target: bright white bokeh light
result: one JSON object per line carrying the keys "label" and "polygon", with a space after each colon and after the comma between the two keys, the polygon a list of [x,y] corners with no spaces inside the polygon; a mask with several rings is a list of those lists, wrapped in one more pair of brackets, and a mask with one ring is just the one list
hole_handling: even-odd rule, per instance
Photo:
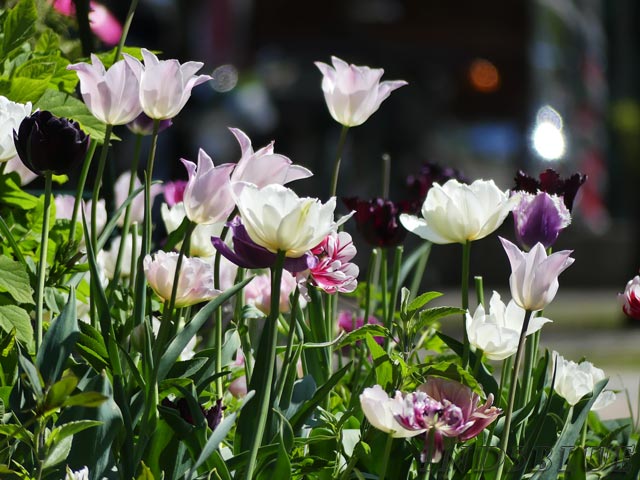
{"label": "bright white bokeh light", "polygon": [[536,117],[536,123],[531,137],[533,149],[543,159],[548,161],[559,160],[566,154],[566,142],[562,127],[563,123],[562,118],[556,110],[546,104],[538,110]]}

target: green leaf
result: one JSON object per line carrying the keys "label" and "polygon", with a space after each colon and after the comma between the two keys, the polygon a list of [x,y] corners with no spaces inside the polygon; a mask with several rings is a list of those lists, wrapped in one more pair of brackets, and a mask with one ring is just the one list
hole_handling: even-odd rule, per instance
{"label": "green leaf", "polygon": [[363,339],[368,335],[373,336],[379,336],[387,338],[391,336],[389,330],[382,326],[375,324],[367,324],[354,330],[343,336],[339,342],[335,345],[334,349],[339,349],[349,345],[352,345],[356,342]]}
{"label": "green leaf", "polygon": [[33,342],[34,335],[29,314],[23,309],[14,305],[0,305],[0,328],[8,333],[12,332],[15,328],[17,338],[25,345],[28,346]]}
{"label": "green leaf", "polygon": [[441,306],[443,307],[436,307],[425,310],[420,313],[415,325],[415,330],[419,331],[432,325],[435,321],[447,316],[464,314],[465,310],[455,307]]}
{"label": "green leaf", "polygon": [[144,462],[141,462],[141,472],[136,479],[137,480],[155,480],[155,478],[149,467],[146,466]]}
{"label": "green leaf", "polygon": [[15,75],[12,79],[12,83],[21,82],[25,79],[37,79],[46,82],[45,86],[39,94],[33,98],[33,102],[37,101],[46,89],[47,85],[51,88],[71,93],[73,92],[78,82],[78,76],[75,71],[66,69],[70,62],[60,55],[58,51],[52,54],[35,56],[15,69]]}
{"label": "green leaf", "polygon": [[393,382],[393,369],[386,351],[379,345],[377,343],[371,335],[367,334],[366,337],[366,342],[373,359],[375,367],[376,383],[382,386],[385,390],[389,384]]}
{"label": "green leaf", "polygon": [[0,292],[7,292],[16,302],[20,303],[33,305],[35,303],[33,299],[31,287],[28,274],[24,265],[5,256],[0,256]]}
{"label": "green leaf", "polygon": [[37,53],[47,54],[48,53],[55,53],[59,54],[60,42],[59,36],[54,31],[49,28],[45,28],[40,34],[36,43],[34,51]]}
{"label": "green leaf", "polygon": [[35,0],[20,0],[16,6],[7,12],[3,25],[3,31],[2,48],[0,57],[7,57],[12,51],[20,46],[34,34],[36,29],[36,23],[38,18]]}
{"label": "green leaf", "polygon": [[61,463],[67,459],[71,450],[73,437],[71,435],[70,437],[66,437],[58,442],[56,442],[48,452],[43,463],[42,468],[45,469],[50,468]]}
{"label": "green leaf", "polygon": [[74,348],[80,332],[77,321],[75,289],[71,287],[67,303],[58,317],[52,321],[51,325],[44,336],[42,344],[36,355],[36,363],[46,384],[52,384],[60,378],[66,362]]}
{"label": "green leaf", "polygon": [[25,192],[21,188],[18,173],[12,172],[7,175],[0,175],[0,203],[5,204],[10,207],[22,210],[30,210],[36,207],[38,198]]}
{"label": "green leaf", "polygon": [[565,478],[573,480],[586,480],[586,459],[584,447],[579,446],[572,449],[570,454],[565,472]]}
{"label": "green leaf", "polygon": [[434,299],[442,296],[444,294],[434,291],[430,291],[432,292],[427,292],[420,295],[410,302],[407,307],[407,311],[412,314]]}
{"label": "green leaf", "polygon": [[[48,110],[58,116],[72,119],[78,122],[83,130],[91,137],[92,141],[96,141],[101,144],[104,141],[106,125],[94,117],[83,102],[68,94],[60,91],[48,88],[33,106],[42,110]],[[116,140],[119,138],[112,134],[111,139]]]}
{"label": "green leaf", "polygon": [[26,77],[16,77],[11,80],[9,91],[7,95],[10,98],[14,101],[19,103],[36,102],[45,92],[49,85],[50,78],[37,79]]}
{"label": "green leaf", "polygon": [[101,422],[93,420],[79,420],[66,423],[53,429],[46,440],[46,445],[50,447],[52,445],[64,439],[89,428],[101,425]]}
{"label": "green leaf", "polygon": [[5,424],[0,426],[0,435],[6,436],[10,438],[14,438],[29,445],[33,445],[33,434],[22,426],[14,424]]}
{"label": "green leaf", "polygon": [[89,408],[93,408],[101,406],[104,402],[108,400],[109,398],[102,394],[98,392],[88,391],[90,392],[83,392],[66,398],[62,404],[62,406],[66,407],[71,406],[80,406]]}
{"label": "green leaf", "polygon": [[46,394],[45,407],[48,410],[59,408],[63,403],[75,389],[78,383],[78,379],[73,375],[67,375],[52,385]]}
{"label": "green leaf", "polygon": [[235,420],[239,412],[255,394],[255,392],[251,390],[245,397],[242,403],[238,409],[230,415],[225,417],[223,421],[219,424],[208,439],[199,457],[189,471],[186,476],[187,479],[192,479],[196,473],[198,468],[217,450],[219,445],[226,437],[235,423]]}

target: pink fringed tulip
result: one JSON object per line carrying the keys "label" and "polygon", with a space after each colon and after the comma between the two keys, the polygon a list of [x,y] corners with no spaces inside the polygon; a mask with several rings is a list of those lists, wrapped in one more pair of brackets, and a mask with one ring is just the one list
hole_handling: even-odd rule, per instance
{"label": "pink fringed tulip", "polygon": [[[175,117],[182,109],[190,97],[193,88],[211,79],[210,75],[195,75],[202,67],[204,63],[191,61],[181,64],[176,59],[164,60],[160,61],[153,53],[143,47],[141,51],[144,62],[140,83],[140,103],[145,114],[155,120],[163,120]],[[127,63],[140,65],[139,61],[132,56],[124,54]]]}
{"label": "pink fringed tulip", "polygon": [[548,256],[543,245],[539,242],[528,252],[524,252],[511,242],[501,237],[500,239],[511,264],[510,289],[513,300],[521,307],[526,310],[535,311],[544,309],[554,298],[559,287],[558,275],[571,265],[575,261],[570,256],[572,251],[567,250],[556,252]]}
{"label": "pink fringed tulip", "polygon": [[91,54],[91,64],[85,62],[69,65],[67,70],[75,70],[80,80],[80,88],[83,99],[87,107],[95,117],[104,123],[112,125],[121,125],[131,122],[143,111],[139,99],[139,85],[142,68],[140,63],[126,62],[122,60],[115,62],[107,71],[98,56]]}
{"label": "pink fringed tulip", "polygon": [[271,184],[278,184],[283,185],[292,181],[313,176],[310,170],[298,165],[294,165],[290,159],[283,155],[274,153],[274,141],[254,152],[250,139],[242,130],[235,128],[229,128],[236,138],[241,148],[241,157],[236,166],[231,177],[232,182],[242,181],[251,183],[261,187]]}
{"label": "pink fringed tulip", "polygon": [[201,148],[198,154],[198,161],[197,165],[185,159],[181,159],[188,172],[188,181],[183,194],[183,201],[187,217],[193,222],[200,224],[211,224],[225,221],[234,209],[234,202],[231,191],[230,173],[234,169],[234,164],[225,164],[215,167],[212,160]]}
{"label": "pink fringed tulip", "polygon": [[[212,265],[198,258],[184,257],[181,266],[175,300],[175,307],[185,307],[209,300],[220,294],[214,287],[213,269]],[[148,255],[144,258],[143,265],[145,275],[149,284],[159,297],[167,301],[170,300],[179,253],[158,251],[154,256]]]}
{"label": "pink fringed tulip", "polygon": [[363,124],[371,115],[377,111],[381,104],[390,94],[394,90],[408,84],[403,80],[379,82],[385,70],[381,69],[373,69],[366,66],[350,65],[333,55],[332,60],[333,67],[322,62],[314,62],[323,75],[322,86],[327,106],[332,117],[339,123],[346,127],[353,127]]}
{"label": "pink fringed tulip", "polygon": [[622,305],[622,309],[625,314],[634,319],[640,320],[640,276],[636,276],[628,282],[624,292],[618,295],[618,297]]}
{"label": "pink fringed tulip", "polygon": [[350,262],[357,253],[351,237],[347,232],[332,232],[316,247],[310,251],[316,256],[317,264],[308,270],[313,283],[327,293],[332,294],[339,292],[346,293],[352,292],[356,289],[359,269],[355,263]]}

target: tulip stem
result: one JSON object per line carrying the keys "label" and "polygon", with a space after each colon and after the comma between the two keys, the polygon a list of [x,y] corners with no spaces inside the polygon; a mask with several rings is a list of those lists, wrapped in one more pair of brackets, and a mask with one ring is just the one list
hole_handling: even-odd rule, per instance
{"label": "tulip stem", "polygon": [[35,343],[35,352],[37,353],[42,343],[43,333],[43,310],[45,282],[47,263],[48,240],[49,232],[49,220],[51,203],[52,183],[52,171],[48,170],[44,172],[45,182],[43,221],[42,227],[40,249],[40,257],[37,270],[38,274],[38,280],[36,296]]}
{"label": "tulip stem", "polygon": [[382,156],[383,165],[382,192],[382,199],[389,199],[390,179],[390,167],[391,159],[389,154],[385,153]]}
{"label": "tulip stem", "polygon": [[340,137],[339,139],[332,177],[331,186],[331,190],[330,197],[336,196],[338,179],[342,155],[346,139],[347,133],[350,127],[343,126],[341,130]]}
{"label": "tulip stem", "polygon": [[388,314],[388,324],[393,328],[393,323],[396,305],[399,286],[401,264],[403,252],[403,246],[397,245],[395,250],[393,268],[392,273],[392,277],[391,298],[389,303]]}
{"label": "tulip stem", "polygon": [[[387,248],[381,248],[381,270],[380,279],[381,285],[382,313],[381,317],[385,327],[391,332],[392,327],[388,314],[388,290],[387,273],[388,265]],[[386,349],[389,354],[391,345],[391,339],[386,337],[385,341]]]}
{"label": "tulip stem", "polygon": [[[256,376],[252,377],[251,388],[255,386],[256,395],[250,402],[258,402],[257,417],[257,423],[252,441],[249,460],[244,479],[251,480],[257,463],[257,454],[261,445],[270,411],[274,372],[276,365],[277,330],[279,314],[279,295],[272,293],[271,298],[270,312],[265,324],[262,335],[267,335],[266,342],[260,342],[261,346],[268,348],[266,357],[267,361],[266,375],[260,378]],[[271,292],[280,292],[282,273],[286,251],[278,250],[275,266],[271,268]],[[246,415],[253,410],[246,409],[242,414]]]}
{"label": "tulip stem", "polygon": [[[469,305],[468,300],[469,281],[470,261],[470,254],[471,242],[467,240],[463,245],[462,267],[461,288],[461,301],[463,310],[467,310]],[[463,352],[462,365],[464,369],[468,364],[470,347],[468,337],[466,330],[466,315],[463,313],[462,318],[463,344]]]}
{"label": "tulip stem", "polygon": [[498,467],[495,478],[497,480],[501,480],[503,472],[506,454],[506,450],[509,442],[509,438],[512,416],[514,407],[518,376],[518,371],[520,367],[522,356],[522,352],[526,337],[526,333],[532,314],[531,310],[526,310],[525,316],[520,335],[511,377],[511,382],[509,388],[509,396],[502,435],[500,441]]}
{"label": "tulip stem", "polygon": [[298,367],[292,363],[291,355],[296,328],[297,314],[297,310],[299,302],[299,297],[300,293],[297,285],[293,295],[293,300],[291,305],[289,329],[287,338],[287,342],[285,352],[283,359],[283,364],[287,368],[283,368],[277,382],[276,394],[274,403],[280,404],[285,385],[288,369]]}
{"label": "tulip stem", "polygon": [[389,433],[386,440],[384,454],[383,461],[380,472],[379,480],[384,480],[386,476],[386,473],[392,445],[393,441],[393,437],[391,433]]}
{"label": "tulip stem", "polygon": [[366,287],[365,294],[364,317],[363,322],[365,325],[368,323],[371,307],[371,297],[372,283],[377,263],[378,253],[378,249],[373,249],[371,253],[367,273]]}
{"label": "tulip stem", "polygon": [[413,276],[412,281],[410,287],[410,300],[413,300],[416,296],[419,289],[430,254],[433,243],[427,240],[423,251],[415,267]]}
{"label": "tulip stem", "polygon": [[[221,371],[222,371],[222,344],[223,338],[222,315],[222,305],[216,309],[214,316],[214,327],[216,358],[215,368],[216,380],[216,392],[220,400],[223,396],[223,387]],[[220,251],[216,249],[214,260],[214,289],[220,290],[220,281],[221,255]],[[219,237],[224,241],[230,228],[225,224]],[[228,216],[228,222],[236,215],[236,209]],[[245,356],[245,362],[247,355],[251,355],[248,351]],[[247,382],[249,381],[249,377],[247,377]]]}
{"label": "tulip stem", "polygon": [[114,63],[117,61],[122,51],[136,10],[138,2],[138,0],[131,0],[128,12],[123,25],[123,29],[122,34],[117,46],[116,52],[114,58]]}
{"label": "tulip stem", "polygon": [[92,247],[96,255],[98,254],[97,235],[98,237],[97,226],[97,209],[104,172],[109,145],[110,137],[113,129],[113,125],[107,123],[104,140],[99,159],[92,195],[91,222],[91,231],[90,231]]}
{"label": "tulip stem", "polygon": [[69,239],[70,237],[70,242],[75,240],[76,223],[78,216],[79,210],[82,200],[85,184],[95,151],[97,147],[97,142],[92,140],[90,143],[82,168],[78,182],[73,210],[71,218]]}

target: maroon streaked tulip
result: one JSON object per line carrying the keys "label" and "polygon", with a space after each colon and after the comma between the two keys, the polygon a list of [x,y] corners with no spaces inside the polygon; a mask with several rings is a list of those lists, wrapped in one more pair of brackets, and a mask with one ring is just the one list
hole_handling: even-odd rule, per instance
{"label": "maroon streaked tulip", "polygon": [[339,292],[346,293],[353,292],[357,286],[357,277],[359,273],[359,267],[354,263],[350,262],[357,253],[351,237],[347,232],[331,232],[318,246],[310,251],[318,260],[309,270],[311,283],[315,285],[327,293],[332,294]]}

